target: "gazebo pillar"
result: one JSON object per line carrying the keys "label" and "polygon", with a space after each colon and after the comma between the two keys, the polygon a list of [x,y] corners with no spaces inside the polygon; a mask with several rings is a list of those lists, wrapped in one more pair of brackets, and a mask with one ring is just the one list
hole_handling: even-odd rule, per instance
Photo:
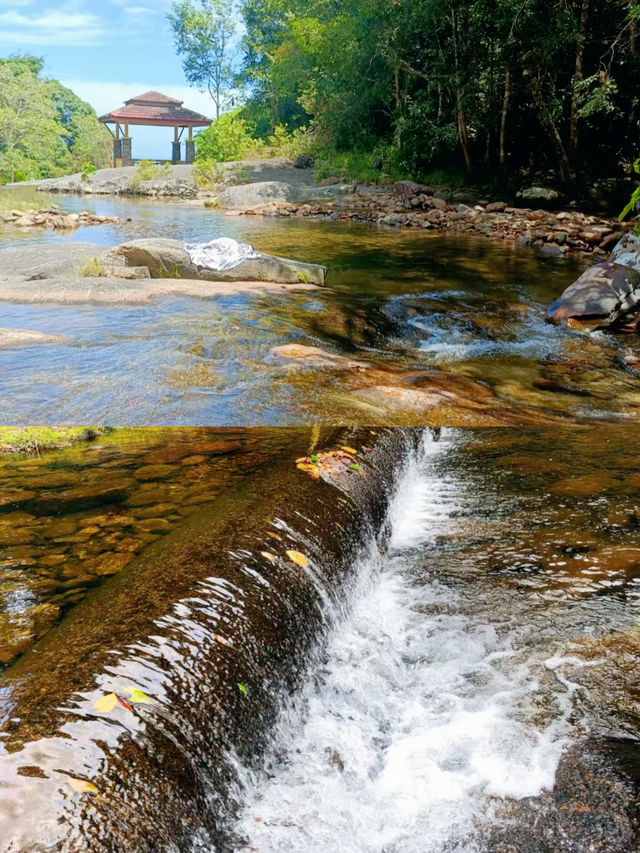
{"label": "gazebo pillar", "polygon": [[181,144],[179,136],[179,128],[176,126],[174,129],[174,140],[172,148],[172,163],[176,164],[181,162]]}
{"label": "gazebo pillar", "polygon": [[195,161],[196,151],[196,144],[193,135],[193,127],[190,126],[188,139],[186,143],[186,162],[191,164]]}

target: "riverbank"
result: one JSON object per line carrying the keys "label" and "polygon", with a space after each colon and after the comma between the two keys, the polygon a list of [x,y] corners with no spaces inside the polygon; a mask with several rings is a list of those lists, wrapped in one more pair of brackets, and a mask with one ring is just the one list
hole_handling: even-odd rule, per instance
{"label": "riverbank", "polygon": [[621,237],[636,225],[632,222],[620,223],[615,216],[597,215],[574,204],[560,209],[561,197],[554,191],[541,187],[524,189],[520,199],[491,199],[476,188],[453,189],[440,185],[423,185],[408,180],[389,185],[361,184],[335,177],[316,183],[312,168],[296,168],[285,157],[263,160],[248,160],[219,164],[219,183],[204,187],[197,181],[193,166],[167,166],[165,177],[144,181],[140,180],[135,167],[102,170],[90,175],[76,175],[31,183],[40,192],[82,195],[146,197],[177,201],[223,210],[229,215],[253,215],[349,222],[372,223],[393,228],[413,228],[435,233],[472,234],[534,248],[547,255],[561,256],[572,253],[604,257]]}

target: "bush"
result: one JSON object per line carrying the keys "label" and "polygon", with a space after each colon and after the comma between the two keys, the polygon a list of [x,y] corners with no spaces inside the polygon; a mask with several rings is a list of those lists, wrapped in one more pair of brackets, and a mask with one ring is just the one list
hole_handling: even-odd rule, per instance
{"label": "bush", "polygon": [[[317,182],[331,176],[346,180],[353,180],[363,183],[383,183],[400,177],[393,162],[388,150],[380,151],[356,151],[340,152],[328,146],[316,152],[316,170],[315,175]],[[381,164],[381,168],[376,168],[376,160]]]}
{"label": "bush", "polygon": [[222,116],[196,137],[197,154],[196,161],[225,162],[241,159],[251,153],[256,153],[261,145],[252,137],[252,129],[245,119],[239,117],[240,110],[236,110]]}
{"label": "bush", "polygon": [[164,179],[170,177],[171,173],[171,164],[166,163],[161,165],[149,160],[142,160],[136,165],[136,170],[131,179],[131,183],[132,187],[136,187],[144,182]]}
{"label": "bush", "polygon": [[230,186],[244,184],[250,182],[250,174],[248,169],[243,166],[235,166],[229,167],[212,160],[198,160],[195,164],[193,174],[193,178],[197,186],[201,189],[205,190],[214,188],[221,185]]}
{"label": "bush", "polygon": [[269,152],[274,156],[286,157],[293,160],[303,154],[311,153],[313,149],[313,141],[307,129],[303,127],[292,131],[288,130],[285,126],[280,124],[275,127],[273,134],[268,139]]}

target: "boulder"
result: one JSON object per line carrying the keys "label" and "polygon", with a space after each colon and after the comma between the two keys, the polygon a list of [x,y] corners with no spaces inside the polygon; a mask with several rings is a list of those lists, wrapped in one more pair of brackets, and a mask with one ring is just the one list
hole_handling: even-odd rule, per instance
{"label": "boulder", "polygon": [[302,154],[296,158],[293,164],[294,168],[299,169],[308,169],[314,166],[314,159],[312,155],[307,153],[308,154]]}
{"label": "boulder", "polygon": [[618,263],[604,262],[590,268],[549,307],[546,317],[547,322],[557,325],[565,325],[572,321],[579,321],[597,328],[607,328],[619,322],[628,321],[631,315],[637,310],[640,303],[640,272]]}
{"label": "boulder", "polygon": [[622,266],[630,267],[640,273],[640,237],[634,235],[629,233],[623,236],[613,250],[610,257],[610,261]]}
{"label": "boulder", "polygon": [[563,197],[561,193],[554,189],[546,187],[535,186],[522,190],[517,194],[519,198],[529,202],[541,202],[547,204],[560,202]]}
{"label": "boulder", "polygon": [[326,268],[319,265],[309,264],[267,255],[262,255],[255,259],[244,261],[231,270],[217,271],[196,266],[192,261],[182,242],[168,239],[157,238],[133,241],[122,245],[111,252],[106,261],[116,266],[120,264],[126,267],[147,267],[152,278],[192,279],[210,281],[264,281],[291,284],[300,283],[325,286]]}
{"label": "boulder", "polygon": [[270,203],[282,203],[296,201],[296,192],[291,185],[283,182],[269,181],[236,186],[227,188],[221,195],[219,200],[223,209],[230,210],[244,211]]}

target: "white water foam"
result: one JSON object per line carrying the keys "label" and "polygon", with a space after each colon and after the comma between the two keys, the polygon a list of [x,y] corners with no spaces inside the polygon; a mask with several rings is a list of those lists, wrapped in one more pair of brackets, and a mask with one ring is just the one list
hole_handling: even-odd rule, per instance
{"label": "white water foam", "polygon": [[457,509],[456,484],[436,475],[433,461],[443,446],[431,444],[420,463],[412,466],[402,482],[391,513],[393,528],[390,552],[374,570],[365,571],[351,611],[330,636],[325,662],[303,698],[286,714],[268,778],[246,779],[245,806],[237,830],[244,842],[235,849],[273,853],[430,853],[447,850],[476,850],[470,838],[476,820],[490,820],[491,798],[534,796],[552,786],[561,752],[564,714],[559,712],[544,728],[527,720],[526,707],[545,669],[541,660],[529,661],[513,651],[509,634],[481,618],[474,620],[472,609],[450,588],[424,576],[420,554],[453,524],[452,513]]}

